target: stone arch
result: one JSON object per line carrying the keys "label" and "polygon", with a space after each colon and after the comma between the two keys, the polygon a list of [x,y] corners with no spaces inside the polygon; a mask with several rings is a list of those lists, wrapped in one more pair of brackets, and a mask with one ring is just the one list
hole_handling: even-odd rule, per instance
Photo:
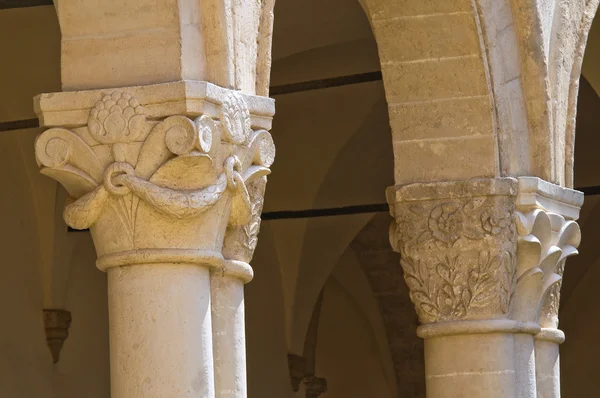
{"label": "stone arch", "polygon": [[557,184],[572,187],[574,124],[579,75],[588,32],[598,4],[596,0],[571,2],[562,0],[541,3],[532,1],[518,2],[511,1],[465,0],[448,2],[420,1],[393,2],[382,0],[366,0],[365,5],[377,40],[393,134],[396,184],[432,181],[462,180],[506,176],[536,176]]}

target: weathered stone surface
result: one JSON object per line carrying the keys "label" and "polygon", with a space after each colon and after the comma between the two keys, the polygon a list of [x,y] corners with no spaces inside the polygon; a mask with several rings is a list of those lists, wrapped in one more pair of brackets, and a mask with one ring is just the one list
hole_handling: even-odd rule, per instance
{"label": "weathered stone surface", "polygon": [[[560,283],[566,258],[577,253],[580,237],[579,228],[575,221],[582,203],[582,194],[532,177],[513,178],[418,184],[411,184],[389,189],[388,195],[394,220],[390,233],[392,246],[401,253],[401,263],[413,303],[422,324],[417,333],[425,339],[428,392],[435,391],[432,396],[446,396],[449,387],[452,394],[482,394],[483,385],[475,386],[480,382],[492,387],[484,396],[536,396],[536,390],[545,396],[555,396],[559,383],[557,366],[558,344],[563,341],[562,332],[557,330]],[[469,354],[449,365],[445,364],[448,358],[458,355],[457,346],[466,352],[479,353],[485,345],[487,355]],[[464,383],[463,373],[477,378],[478,382]],[[446,378],[459,380],[450,385],[445,382]],[[482,366],[485,371],[472,372]]]}

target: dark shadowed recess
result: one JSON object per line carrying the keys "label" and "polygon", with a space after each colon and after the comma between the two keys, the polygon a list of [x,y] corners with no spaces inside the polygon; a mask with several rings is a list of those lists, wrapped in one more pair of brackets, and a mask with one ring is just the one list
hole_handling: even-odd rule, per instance
{"label": "dark shadowed recess", "polygon": [[31,7],[38,6],[53,5],[53,0],[0,0],[0,9],[7,9],[16,8]]}

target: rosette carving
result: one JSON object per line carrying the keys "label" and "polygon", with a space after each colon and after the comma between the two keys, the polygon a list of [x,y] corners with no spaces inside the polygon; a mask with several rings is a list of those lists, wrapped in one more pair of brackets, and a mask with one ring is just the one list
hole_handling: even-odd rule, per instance
{"label": "rosette carving", "polygon": [[[90,111],[87,126],[73,129],[53,128],[40,135],[36,142],[36,156],[43,173],[59,181],[67,190],[72,198],[67,204],[64,213],[65,222],[75,229],[93,228],[104,219],[107,228],[119,223],[128,236],[131,250],[137,248],[136,237],[139,225],[140,203],[169,220],[194,220],[219,205],[218,219],[225,217],[222,225],[232,231],[244,231],[245,237],[244,244],[248,252],[253,252],[255,243],[250,243],[258,232],[264,185],[276,152],[270,134],[265,130],[252,131],[250,113],[242,95],[233,91],[223,98],[219,121],[204,114],[193,120],[184,116],[172,116],[160,121],[147,120],[144,108],[131,94],[116,91],[101,97]],[[224,236],[226,230],[216,235]]]}
{"label": "rosette carving", "polygon": [[484,196],[465,199],[450,199],[417,201],[397,203],[394,207],[395,220],[390,231],[391,243],[395,250],[400,252],[405,279],[410,291],[410,296],[422,323],[456,320],[466,320],[508,317],[512,306],[512,295],[516,270],[516,257],[514,209],[514,199],[507,196]]}
{"label": "rosette carving", "polygon": [[[469,190],[480,192],[492,192],[503,183],[493,183],[479,181],[414,185],[400,188],[397,201],[392,207],[394,218],[390,232],[391,245],[401,254],[401,263],[412,300],[422,323],[463,320],[506,319],[531,325],[538,324],[544,329],[556,329],[558,325],[558,310],[561,280],[567,257],[577,254],[581,233],[577,223],[558,214],[548,211],[532,199],[529,180],[521,183],[523,192],[518,193],[512,188],[498,188],[500,193],[472,194]],[[549,197],[559,191],[557,187],[541,185]]]}

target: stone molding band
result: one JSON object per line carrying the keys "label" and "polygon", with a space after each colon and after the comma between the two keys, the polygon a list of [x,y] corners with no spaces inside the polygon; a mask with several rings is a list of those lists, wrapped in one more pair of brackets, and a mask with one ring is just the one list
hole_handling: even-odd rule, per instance
{"label": "stone molding band", "polygon": [[96,264],[99,269],[106,272],[109,268],[132,265],[140,265],[166,263],[185,264],[202,265],[211,268],[219,268],[223,266],[225,261],[222,255],[218,252],[206,250],[186,249],[171,249],[160,248],[156,249],[141,249],[108,254],[99,256]]}
{"label": "stone molding band", "polygon": [[[97,101],[97,97],[107,92],[118,90],[135,96],[144,107],[149,118],[156,119],[162,119],[174,115],[182,115],[192,118],[205,115],[215,118],[219,117],[221,99],[231,90],[203,81],[185,80],[181,81],[143,86],[134,86],[110,89],[99,89],[82,91],[42,94],[35,97],[34,108],[42,127],[78,127],[87,125],[89,111]],[[248,106],[253,128],[270,130],[275,109],[274,100],[270,98],[237,92],[243,97]]]}
{"label": "stone molding band", "polygon": [[445,199],[455,199],[470,198],[480,196],[516,196],[518,183],[517,179],[509,177],[501,177],[497,178],[487,178],[468,180],[424,183],[414,183],[388,187],[386,193],[391,212],[393,214],[396,203],[406,202],[436,200]]}
{"label": "stone molding band", "polygon": [[222,272],[223,276],[228,277],[235,278],[241,280],[244,284],[248,283],[252,280],[254,275],[252,267],[247,263],[242,261],[234,260],[225,260],[223,266],[219,268],[216,272]]}
{"label": "stone molding band", "polygon": [[99,257],[96,264],[99,269],[105,272],[110,268],[133,265],[144,265],[165,263],[168,264],[182,264],[201,265],[209,268],[214,271],[219,270],[224,276],[239,279],[248,284],[253,278],[254,273],[252,267],[246,262],[235,260],[227,260],[218,252],[206,250],[184,249],[140,249],[103,255]]}
{"label": "stone molding band", "polygon": [[441,322],[422,325],[417,328],[417,335],[422,338],[430,338],[470,334],[515,333],[531,334],[535,335],[539,333],[541,329],[539,325],[533,322],[521,322],[513,320],[503,319],[487,319],[485,320],[472,320]]}
{"label": "stone molding band", "polygon": [[564,343],[565,339],[565,335],[563,331],[558,329],[548,328],[542,328],[540,332],[535,335],[535,339],[539,341],[546,341],[555,343],[560,344]]}

